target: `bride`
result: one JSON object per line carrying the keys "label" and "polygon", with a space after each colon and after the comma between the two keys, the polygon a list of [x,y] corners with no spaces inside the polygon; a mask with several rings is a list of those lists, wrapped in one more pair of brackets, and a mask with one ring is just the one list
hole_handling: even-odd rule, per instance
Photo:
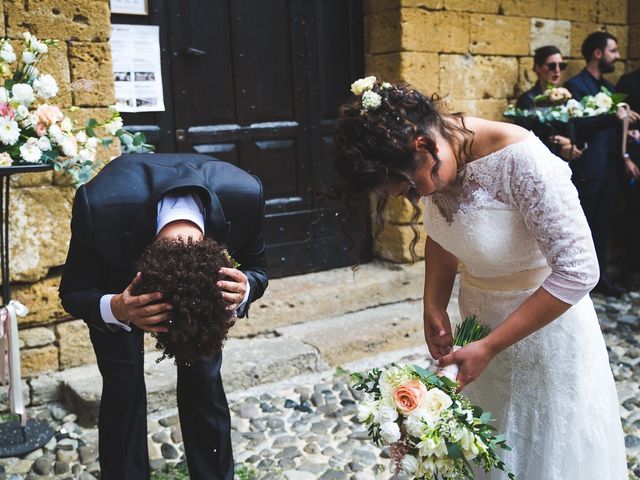
{"label": "bride", "polygon": [[[504,461],[522,480],[622,480],[628,478],[624,441],[615,386],[593,304],[588,294],[599,278],[598,265],[589,229],[570,176],[570,169],[532,134],[514,125],[441,112],[438,99],[430,99],[408,86],[381,83],[372,76],[352,84],[353,97],[342,106],[335,138],[336,167],[354,190],[376,191],[381,197],[406,196],[417,210],[420,197],[425,197],[426,265],[424,300],[424,329],[429,351],[441,367],[457,362],[460,368],[457,380],[473,402],[492,412],[513,451],[501,454]],[[452,353],[452,330],[446,311],[460,260],[466,268],[461,275],[459,296],[461,317],[473,314],[493,329],[487,337]],[[477,478],[503,479],[507,477],[496,471]]]}

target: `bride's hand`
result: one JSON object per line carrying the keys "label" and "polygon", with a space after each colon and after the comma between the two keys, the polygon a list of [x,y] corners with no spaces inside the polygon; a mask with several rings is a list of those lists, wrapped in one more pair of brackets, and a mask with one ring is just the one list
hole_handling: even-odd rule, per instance
{"label": "bride's hand", "polygon": [[450,322],[447,312],[443,309],[425,311],[423,319],[424,325],[424,333],[426,342],[430,353],[433,358],[437,360],[450,352],[453,343],[453,339]]}
{"label": "bride's hand", "polygon": [[448,354],[438,360],[435,364],[440,368],[453,364],[459,365],[459,372],[457,377],[458,387],[458,393],[467,385],[478,378],[487,365],[492,359],[494,355],[483,340],[479,340],[471,343],[454,352]]}

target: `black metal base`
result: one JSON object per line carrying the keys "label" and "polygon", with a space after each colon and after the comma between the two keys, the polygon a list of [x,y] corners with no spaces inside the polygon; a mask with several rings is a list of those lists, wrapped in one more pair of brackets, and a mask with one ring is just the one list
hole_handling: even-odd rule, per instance
{"label": "black metal base", "polygon": [[53,437],[54,432],[46,421],[40,420],[28,419],[25,428],[21,428],[19,420],[8,421],[0,423],[0,458],[20,456],[42,447]]}

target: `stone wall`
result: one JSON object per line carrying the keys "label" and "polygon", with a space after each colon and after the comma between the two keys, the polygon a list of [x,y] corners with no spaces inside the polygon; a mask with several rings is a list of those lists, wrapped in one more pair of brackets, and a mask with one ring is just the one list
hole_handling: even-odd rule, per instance
{"label": "stone wall", "polygon": [[[365,28],[366,72],[394,82],[406,81],[425,93],[437,92],[445,97],[451,109],[486,118],[500,120],[507,105],[532,86],[536,78],[532,68],[532,51],[541,45],[556,44],[570,65],[562,77],[566,80],[585,66],[580,54],[581,43],[588,34],[597,30],[607,30],[618,38],[622,61],[617,64],[616,72],[607,77],[615,83],[621,74],[640,66],[640,3],[636,0],[365,0]],[[410,261],[409,242],[413,236],[408,234],[411,206],[405,199],[391,199],[385,216],[386,220],[375,248],[376,254],[388,260],[399,262]]]}
{"label": "stone wall", "polygon": [[[71,320],[61,308],[57,293],[60,267],[65,260],[70,235],[69,224],[74,189],[67,178],[51,173],[14,175],[11,179],[10,255],[12,295],[30,308],[30,315],[19,320],[22,367],[24,377],[33,377],[42,372],[60,369],[92,361],[93,353],[86,329],[79,320]],[[39,67],[41,71],[51,73],[59,83],[60,92],[55,101],[62,107],[78,106],[80,111],[68,114],[82,125],[90,116],[99,120],[109,117],[108,105],[115,104],[108,39],[110,34],[109,0],[0,0],[0,32],[13,40],[14,47],[19,47],[22,32],[28,31],[40,38],[59,39],[59,48],[50,48],[50,53]],[[118,154],[118,144],[99,152],[100,159],[107,160]]]}

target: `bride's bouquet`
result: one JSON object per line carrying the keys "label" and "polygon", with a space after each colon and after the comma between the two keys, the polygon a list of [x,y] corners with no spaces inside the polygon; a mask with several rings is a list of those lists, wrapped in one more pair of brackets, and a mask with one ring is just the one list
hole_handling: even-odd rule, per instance
{"label": "bride's bouquet", "polygon": [[[475,479],[472,463],[487,471],[496,468],[505,472],[510,479],[516,479],[496,453],[499,448],[510,450],[503,435],[496,434],[496,429],[490,424],[491,414],[472,404],[463,396],[456,392],[455,371],[432,372],[417,365],[394,365],[386,370],[376,368],[365,374],[353,374],[356,389],[364,391],[367,395],[358,406],[358,419],[367,425],[370,438],[379,446],[389,445],[393,461],[392,467],[396,476],[403,472],[419,480],[448,479]],[[454,343],[459,348],[488,334],[489,329],[469,316],[456,331]]]}

